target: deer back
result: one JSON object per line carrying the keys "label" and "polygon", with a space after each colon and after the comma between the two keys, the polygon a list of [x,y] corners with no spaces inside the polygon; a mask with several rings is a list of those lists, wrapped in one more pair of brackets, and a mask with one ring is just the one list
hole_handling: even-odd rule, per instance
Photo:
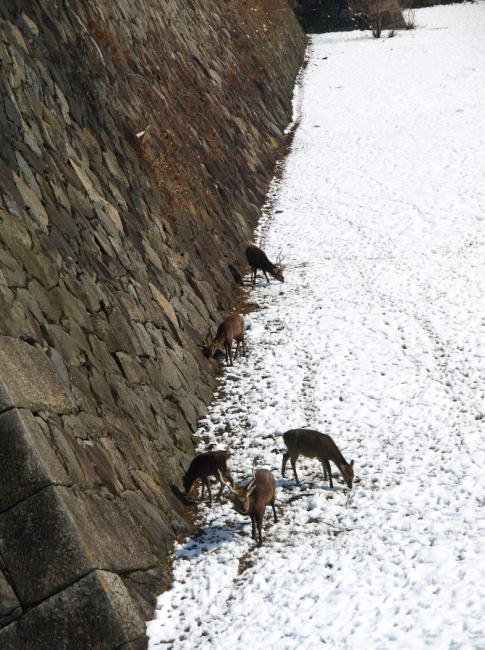
{"label": "deer back", "polygon": [[246,249],[246,257],[251,267],[258,269],[265,269],[268,265],[272,265],[265,253],[261,249],[254,245],[249,245]]}
{"label": "deer back", "polygon": [[280,257],[275,264],[271,262],[264,251],[254,245],[249,245],[246,250],[246,257],[251,267],[256,270],[260,269],[261,270],[271,274],[275,278],[284,283],[283,268]]}
{"label": "deer back", "polygon": [[274,477],[271,471],[264,469],[260,469],[256,471],[254,479],[253,478],[254,486],[251,495],[252,499],[256,506],[259,503],[265,506],[271,503],[275,496],[276,484]]}
{"label": "deer back", "polygon": [[339,464],[347,464],[343,456],[332,438],[328,435],[314,430],[306,429],[296,429],[287,431],[283,435],[284,441],[290,453],[301,455],[312,458],[327,459]]}
{"label": "deer back", "polygon": [[283,437],[289,453],[293,457],[300,455],[321,460],[333,461],[339,468],[349,488],[351,488],[354,477],[353,459],[349,464],[345,459],[332,438],[328,435],[314,430],[306,429],[295,429],[284,432]]}
{"label": "deer back", "polygon": [[184,477],[184,486],[186,490],[190,490],[190,488],[196,480],[206,478],[209,476],[217,476],[221,473],[228,481],[231,477],[230,470],[230,454],[226,451],[209,451],[196,455],[192,461]]}
{"label": "deer back", "polygon": [[225,343],[229,343],[237,337],[242,335],[244,328],[244,321],[242,316],[238,314],[232,314],[219,325],[215,339],[215,342],[220,345]]}
{"label": "deer back", "polygon": [[276,485],[273,474],[268,470],[261,469],[256,471],[254,478],[250,482],[244,489],[244,495],[246,507],[245,511],[249,514],[254,512],[260,509],[264,509],[266,505],[270,504],[274,498]]}
{"label": "deer back", "polygon": [[226,481],[224,481],[230,490],[229,497],[238,513],[250,515],[259,510],[264,511],[265,506],[272,502],[275,496],[276,483],[273,474],[268,470],[261,469],[256,471],[255,475],[246,486],[232,486]]}

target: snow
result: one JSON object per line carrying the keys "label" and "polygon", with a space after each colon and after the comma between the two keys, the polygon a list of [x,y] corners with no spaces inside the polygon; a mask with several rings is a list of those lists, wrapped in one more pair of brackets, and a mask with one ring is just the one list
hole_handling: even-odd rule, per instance
{"label": "snow", "polygon": [[[218,396],[199,430],[212,444],[232,450],[237,480],[248,479],[254,466],[272,469],[277,479],[278,524],[273,523],[270,507],[266,512],[263,547],[257,548],[250,536],[250,520],[235,513],[228,501],[200,507],[200,532],[174,548],[174,587],[159,597],[155,620],[147,624],[151,648],[198,649],[273,648],[283,649],[350,648],[446,648],[458,650],[485,648],[485,563],[482,556],[485,527],[484,431],[485,423],[485,278],[485,2],[416,10],[417,30],[376,41],[363,32],[314,36],[298,96],[301,116],[281,181],[274,183],[258,237],[271,258],[282,247],[286,265],[285,284],[260,282],[248,297],[260,307],[246,317],[248,354],[224,374]],[[332,435],[347,460],[354,459],[357,482],[349,493],[335,467],[334,490],[327,487],[319,461],[299,458],[299,487],[288,466],[286,479],[281,478],[282,431],[306,425]]]}

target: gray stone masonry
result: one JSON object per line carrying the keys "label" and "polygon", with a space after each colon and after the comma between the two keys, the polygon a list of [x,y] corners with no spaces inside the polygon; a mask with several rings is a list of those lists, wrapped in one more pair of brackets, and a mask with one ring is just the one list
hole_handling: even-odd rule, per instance
{"label": "gray stone masonry", "polygon": [[293,83],[303,58],[306,40],[286,0],[206,0],[152,0],[146,4],[125,0],[3,0],[0,9],[0,647],[26,650],[114,648],[138,649],[145,646],[143,621],[152,618],[155,596],[171,583],[168,556],[173,539],[189,530],[177,491],[194,450],[193,433],[212,395],[218,364],[205,358],[199,346],[233,305],[238,292],[227,265],[243,266],[245,244],[250,241],[290,116]]}

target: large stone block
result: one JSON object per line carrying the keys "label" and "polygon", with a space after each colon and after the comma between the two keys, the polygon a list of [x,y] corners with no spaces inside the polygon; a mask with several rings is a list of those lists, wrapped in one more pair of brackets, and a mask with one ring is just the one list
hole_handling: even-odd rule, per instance
{"label": "large stone block", "polygon": [[0,515],[0,552],[9,571],[16,592],[23,606],[31,606],[40,602],[55,592],[64,588],[90,571],[93,567],[85,551],[81,546],[79,533],[75,521],[71,518],[57,492],[56,488],[48,487]]}
{"label": "large stone block", "polygon": [[60,413],[69,412],[69,403],[46,355],[38,349],[20,340],[3,336],[0,340],[0,412],[13,407],[25,408],[35,411],[45,410]]}
{"label": "large stone block", "polygon": [[25,614],[17,621],[0,630],[0,647],[4,650],[109,650],[120,647],[124,647],[139,640],[143,643],[145,631],[143,622],[134,609],[129,594],[120,577],[108,572],[95,570],[60,592],[47,599]]}
{"label": "large stone block", "polygon": [[3,571],[0,568],[0,627],[6,624],[16,617],[20,615],[21,611],[20,603],[17,598]]}
{"label": "large stone block", "polygon": [[[136,569],[141,570],[147,569],[156,565],[158,560],[154,553],[156,541],[151,545],[148,540],[147,532],[137,525],[137,521],[127,504],[124,498],[105,498],[94,492],[82,492],[61,488],[58,490],[71,516],[77,523],[81,538],[81,545],[86,551],[94,567],[98,567],[122,573]],[[157,512],[152,512],[155,527]],[[160,538],[158,543],[163,542]]]}
{"label": "large stone block", "polygon": [[3,487],[0,491],[0,512],[27,498],[42,488],[52,484],[67,484],[70,479],[56,452],[47,436],[40,420],[26,410],[12,409],[0,415],[0,480]]}
{"label": "large stone block", "polygon": [[23,606],[32,606],[67,586],[91,570],[97,568],[120,572],[148,569],[156,565],[157,561],[146,538],[122,499],[106,499],[93,492],[82,492],[63,487],[50,487],[44,489],[0,515],[0,552],[8,568],[15,591]]}

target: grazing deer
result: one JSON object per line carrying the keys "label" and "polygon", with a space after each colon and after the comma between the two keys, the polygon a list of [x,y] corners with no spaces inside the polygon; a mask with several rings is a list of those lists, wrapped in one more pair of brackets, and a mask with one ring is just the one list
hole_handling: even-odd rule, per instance
{"label": "grazing deer", "polygon": [[218,498],[221,496],[225,485],[233,485],[233,479],[230,471],[231,465],[229,452],[225,451],[210,451],[196,455],[192,461],[184,477],[183,482],[186,496],[188,496],[197,480],[202,480],[202,492],[201,499],[204,495],[204,487],[207,487],[209,496],[209,503],[212,504],[212,495],[209,477],[214,475],[221,485]]}
{"label": "grazing deer", "polygon": [[235,510],[242,515],[249,515],[251,519],[252,529],[252,538],[256,540],[256,526],[258,531],[258,546],[262,546],[262,528],[265,511],[267,505],[271,505],[273,510],[274,520],[277,523],[277,517],[275,507],[275,495],[276,485],[274,477],[271,471],[263,469],[259,469],[255,473],[253,478],[247,486],[238,486],[234,487],[228,484],[229,490],[229,498],[233,503]]}
{"label": "grazing deer", "polygon": [[251,269],[251,282],[254,287],[255,284],[257,271],[262,270],[265,276],[267,282],[269,282],[268,273],[280,282],[284,282],[282,259],[280,254],[275,264],[273,264],[262,250],[254,245],[249,245],[246,249],[246,256]]}
{"label": "grazing deer", "polygon": [[311,458],[317,458],[321,461],[324,472],[324,480],[326,480],[328,475],[330,486],[333,489],[330,461],[332,461],[339,469],[348,487],[351,489],[354,477],[353,460],[348,464],[342,454],[333,440],[330,436],[313,430],[305,429],[294,429],[284,432],[283,437],[288,451],[283,455],[282,472],[282,476],[285,477],[285,470],[288,459],[290,459],[296,482],[300,483],[296,471],[296,461],[300,455]]}
{"label": "grazing deer", "polygon": [[212,358],[217,348],[224,346],[226,358],[226,364],[229,360],[231,367],[233,364],[232,347],[232,343],[235,338],[236,342],[236,350],[234,358],[236,358],[238,353],[240,344],[242,344],[242,348],[244,356],[246,355],[244,336],[244,320],[242,316],[238,314],[232,314],[221,323],[214,338],[209,334],[207,341],[207,345],[209,349],[209,358]]}

